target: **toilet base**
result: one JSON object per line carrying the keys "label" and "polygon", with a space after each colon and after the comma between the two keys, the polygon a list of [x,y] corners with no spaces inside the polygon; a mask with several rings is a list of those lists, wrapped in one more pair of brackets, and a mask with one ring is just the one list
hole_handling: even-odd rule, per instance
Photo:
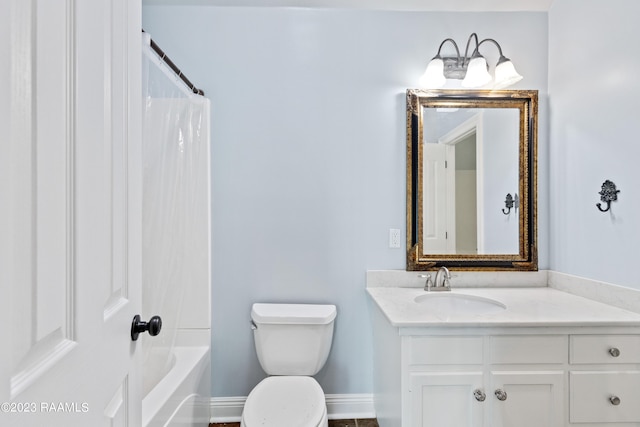
{"label": "toilet base", "polygon": [[272,376],[261,381],[251,392],[248,397],[242,414],[241,427],[328,427],[328,418],[324,392],[316,380],[311,377],[301,376]]}
{"label": "toilet base", "polygon": [[[323,417],[323,418],[317,427],[328,427],[328,416],[326,412],[325,413]],[[240,427],[251,427],[244,424],[244,420],[241,420]]]}

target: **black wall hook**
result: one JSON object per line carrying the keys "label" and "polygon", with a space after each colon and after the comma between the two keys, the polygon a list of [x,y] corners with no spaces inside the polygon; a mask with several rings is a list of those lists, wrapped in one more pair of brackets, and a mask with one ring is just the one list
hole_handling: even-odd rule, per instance
{"label": "black wall hook", "polygon": [[610,210],[610,205],[612,201],[617,201],[617,194],[621,191],[617,189],[615,183],[607,179],[602,185],[601,190],[598,194],[600,194],[601,198],[601,202],[607,202],[606,210],[602,208],[601,203],[597,203],[596,205],[601,212],[606,212]]}
{"label": "black wall hook", "polygon": [[517,192],[513,198],[509,192],[506,197],[505,204],[505,205],[507,209],[506,211],[503,207],[502,211],[504,215],[508,215],[515,204],[515,209],[518,209],[519,199],[517,194]]}

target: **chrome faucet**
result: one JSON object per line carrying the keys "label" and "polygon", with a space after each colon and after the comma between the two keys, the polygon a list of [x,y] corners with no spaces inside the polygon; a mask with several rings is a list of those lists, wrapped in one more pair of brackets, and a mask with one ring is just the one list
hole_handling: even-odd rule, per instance
{"label": "chrome faucet", "polygon": [[[450,282],[451,278],[451,275],[449,271],[446,267],[442,266],[438,271],[435,276],[435,280],[432,280],[431,274],[423,275],[418,276],[426,279],[424,290],[428,292],[435,291],[451,291],[451,286]],[[445,276],[440,280],[441,275]]]}
{"label": "chrome faucet", "polygon": [[[451,285],[450,281],[451,279],[451,275],[449,271],[446,266],[441,266],[436,275],[434,280],[433,289],[431,290],[444,291],[451,291]],[[440,282],[440,275],[444,275],[444,276]]]}

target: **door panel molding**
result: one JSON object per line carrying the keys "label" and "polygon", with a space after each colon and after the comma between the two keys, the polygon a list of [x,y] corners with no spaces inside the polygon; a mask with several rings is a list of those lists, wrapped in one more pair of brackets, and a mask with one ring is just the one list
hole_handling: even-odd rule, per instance
{"label": "door panel molding", "polygon": [[10,396],[14,398],[71,352],[75,346],[75,318],[74,305],[76,289],[74,272],[75,250],[75,220],[74,161],[75,145],[73,100],[74,96],[74,0],[32,1],[12,1],[11,102],[11,157],[16,160],[13,167],[13,234],[11,238],[15,250],[12,263],[14,282],[24,284],[13,289],[12,302],[14,329],[21,332],[12,334],[13,364],[11,369]]}

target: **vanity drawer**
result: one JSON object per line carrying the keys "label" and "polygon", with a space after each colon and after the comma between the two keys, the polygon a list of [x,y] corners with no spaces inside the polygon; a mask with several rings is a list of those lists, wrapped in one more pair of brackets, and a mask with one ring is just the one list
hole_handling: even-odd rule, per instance
{"label": "vanity drawer", "polygon": [[428,337],[415,337],[411,338],[410,358],[410,364],[415,365],[446,365],[459,364],[464,365],[483,364],[483,337],[467,336],[430,336]]}
{"label": "vanity drawer", "polygon": [[494,336],[490,337],[490,356],[493,364],[557,364],[566,363],[567,359],[567,335],[538,335],[524,336]]}
{"label": "vanity drawer", "polygon": [[570,335],[570,363],[575,364],[579,364],[604,363],[609,364],[640,363],[640,335]]}
{"label": "vanity drawer", "polygon": [[640,372],[636,371],[618,372],[600,372],[586,371],[582,372],[574,371],[570,373],[570,422],[575,423],[640,422]]}

